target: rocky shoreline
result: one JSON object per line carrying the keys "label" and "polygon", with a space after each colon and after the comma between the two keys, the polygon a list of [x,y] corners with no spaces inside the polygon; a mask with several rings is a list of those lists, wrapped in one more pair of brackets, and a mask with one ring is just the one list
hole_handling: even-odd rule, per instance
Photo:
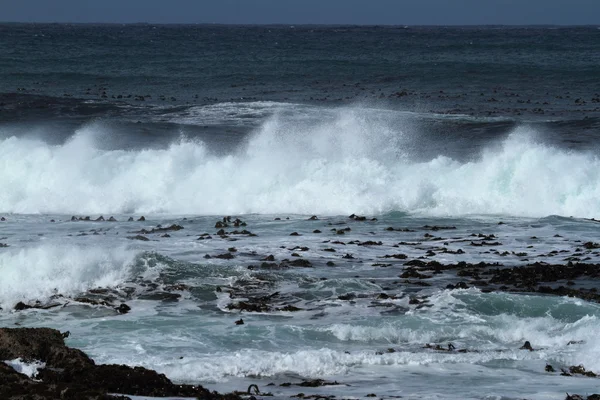
{"label": "rocky shoreline", "polygon": [[[174,384],[164,375],[142,367],[131,367],[123,365],[98,365],[82,351],[67,347],[64,342],[67,333],[62,333],[57,330],[48,328],[0,328],[0,359],[6,362],[0,362],[0,398],[7,400],[30,400],[82,399],[89,400],[130,399],[126,395],[161,397],[191,397],[206,400],[239,400],[239,396],[235,394],[221,394],[210,391],[200,386]],[[46,364],[32,377],[18,372],[5,361],[18,360],[25,363],[40,362]]]}

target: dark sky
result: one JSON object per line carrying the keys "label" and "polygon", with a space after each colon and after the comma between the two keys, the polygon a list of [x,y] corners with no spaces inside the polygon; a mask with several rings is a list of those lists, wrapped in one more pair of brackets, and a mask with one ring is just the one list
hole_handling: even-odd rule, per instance
{"label": "dark sky", "polygon": [[15,22],[103,22],[126,23],[131,22],[176,23],[283,24],[368,24],[427,25],[508,24],[588,24],[595,25],[600,24],[600,0],[0,0],[0,21]]}

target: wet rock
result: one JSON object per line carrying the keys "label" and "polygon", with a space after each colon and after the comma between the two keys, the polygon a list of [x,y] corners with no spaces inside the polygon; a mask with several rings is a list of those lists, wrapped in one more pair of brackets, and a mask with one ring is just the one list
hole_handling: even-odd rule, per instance
{"label": "wet rock", "polygon": [[598,375],[591,371],[587,371],[583,366],[584,365],[581,365],[577,366],[570,366],[569,369],[569,373],[574,375],[575,374],[581,375],[589,377],[598,377],[596,376]]}
{"label": "wet rock", "polygon": [[160,225],[150,230],[143,229],[133,233],[144,234],[150,234],[167,232],[172,231],[178,231],[184,229],[184,227],[176,224],[173,224],[167,227],[161,227]]}
{"label": "wet rock", "polygon": [[150,240],[150,239],[142,235],[137,235],[135,236],[130,236],[126,238],[132,240],[148,241]]}
{"label": "wet rock", "polygon": [[546,364],[545,369],[546,372],[556,372],[552,365],[548,364]]}
{"label": "wet rock", "polygon": [[235,321],[235,324],[238,325],[243,325],[244,323],[243,319],[239,318],[241,319]]}
{"label": "wet rock", "polygon": [[312,380],[306,380],[300,383],[296,384],[297,386],[308,387],[316,387],[334,385],[338,385],[340,384],[336,381],[326,381],[322,379],[316,379]]}
{"label": "wet rock", "polygon": [[18,302],[14,307],[13,309],[16,311],[21,311],[26,309],[30,309],[34,307],[29,305],[28,305],[22,302]]}
{"label": "wet rock", "polygon": [[310,261],[306,259],[296,259],[292,261],[287,263],[286,264],[293,267],[303,267],[307,268],[308,267],[312,267],[312,265]]}
{"label": "wet rock", "polygon": [[302,236],[297,232],[293,232],[288,236]]}
{"label": "wet rock", "polygon": [[416,269],[412,268],[408,268],[398,277],[406,279],[408,278],[427,279],[432,277],[432,276],[419,273]]}
{"label": "wet rock", "polygon": [[169,291],[179,291],[190,290],[191,288],[190,286],[182,283],[178,283],[178,284],[169,285],[164,287],[164,290]]}
{"label": "wet rock", "polygon": [[373,241],[367,241],[363,242],[360,242],[356,244],[359,246],[381,246],[382,244],[382,242],[380,241],[377,242]]}
{"label": "wet rock", "polygon": [[239,396],[231,395],[224,396],[207,390],[200,386],[176,385],[163,375],[141,367],[131,367],[123,365],[97,365],[82,351],[65,346],[63,335],[57,330],[45,328],[0,328],[0,360],[20,358],[27,360],[38,360],[46,363],[46,368],[39,371],[36,382],[0,362],[0,399],[34,399],[38,400],[73,399],[89,400],[94,399],[125,399],[126,397],[109,396],[108,393],[121,393],[138,396],[169,397],[195,397],[208,400],[226,399],[231,400],[238,400]]}
{"label": "wet rock", "polygon": [[124,314],[128,313],[131,309],[127,304],[123,303],[114,309],[120,314]]}
{"label": "wet rock", "polygon": [[134,221],[134,218],[133,217],[129,217],[127,221],[130,222]]}
{"label": "wet rock", "polygon": [[422,229],[435,231],[444,230],[453,230],[458,229],[454,226],[433,226],[425,225]]}
{"label": "wet rock", "polygon": [[214,258],[223,259],[229,260],[235,258],[235,256],[229,252],[227,253],[225,253],[213,256]]}
{"label": "wet rock", "polygon": [[353,300],[357,297],[356,294],[352,293],[348,293],[343,295],[338,296],[338,299],[346,301]]}
{"label": "wet rock", "polygon": [[292,305],[287,305],[279,309],[279,311],[294,312],[300,311],[304,309],[300,308],[299,308]]}
{"label": "wet rock", "polygon": [[534,351],[534,350],[531,345],[529,341],[525,341],[525,343],[520,348],[520,349],[525,350]]}
{"label": "wet rock", "polygon": [[87,297],[82,296],[79,296],[72,299],[77,302],[96,306],[100,306],[111,307],[112,305],[109,301],[102,299],[95,299]]}
{"label": "wet rock", "polygon": [[399,260],[405,259],[408,257],[406,256],[408,255],[399,253],[399,254],[386,255],[381,258],[388,258],[401,259]]}
{"label": "wet rock", "polygon": [[236,303],[231,303],[226,306],[227,309],[232,310],[236,310],[250,312],[267,312],[271,311],[271,307],[267,304],[263,302],[257,302],[241,301]]}
{"label": "wet rock", "polygon": [[143,216],[142,216],[136,221],[144,222],[142,221],[146,221],[145,217]]}

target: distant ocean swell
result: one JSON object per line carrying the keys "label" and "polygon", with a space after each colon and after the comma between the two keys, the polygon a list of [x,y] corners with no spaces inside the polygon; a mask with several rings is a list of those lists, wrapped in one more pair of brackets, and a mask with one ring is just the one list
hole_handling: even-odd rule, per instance
{"label": "distant ocean swell", "polygon": [[20,137],[6,137],[0,141],[0,213],[119,214],[124,213],[209,214],[282,213],[315,214],[381,213],[395,210],[428,215],[505,214],[519,216],[539,216],[556,215],[600,218],[600,161],[596,155],[567,151],[537,142],[535,133],[526,128],[518,128],[503,141],[487,147],[480,156],[469,162],[460,162],[445,156],[415,161],[410,149],[411,133],[399,130],[382,121],[365,120],[350,110],[341,110],[335,119],[316,125],[288,125],[276,117],[269,118],[234,152],[225,156],[212,154],[202,142],[182,139],[163,149],[129,151],[100,149],[96,142],[104,127],[98,124],[84,126],[63,145],[53,146],[39,140]]}

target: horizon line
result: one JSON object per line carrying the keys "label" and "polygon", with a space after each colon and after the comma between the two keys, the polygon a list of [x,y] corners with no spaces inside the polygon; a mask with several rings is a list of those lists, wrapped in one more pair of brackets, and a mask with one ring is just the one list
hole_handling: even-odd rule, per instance
{"label": "horizon line", "polygon": [[24,25],[121,25],[150,25],[167,26],[171,25],[184,26],[210,25],[213,26],[248,26],[257,27],[261,26],[292,27],[312,27],[316,26],[327,27],[400,27],[404,28],[411,27],[600,27],[600,24],[568,24],[546,23],[522,24],[511,24],[501,23],[489,24],[485,23],[481,24],[460,24],[456,23],[442,24],[395,24],[351,23],[287,23],[283,22],[267,23],[233,23],[211,22],[88,22],[73,22],[55,21],[51,22],[45,21],[0,21],[1,25],[17,24]]}

